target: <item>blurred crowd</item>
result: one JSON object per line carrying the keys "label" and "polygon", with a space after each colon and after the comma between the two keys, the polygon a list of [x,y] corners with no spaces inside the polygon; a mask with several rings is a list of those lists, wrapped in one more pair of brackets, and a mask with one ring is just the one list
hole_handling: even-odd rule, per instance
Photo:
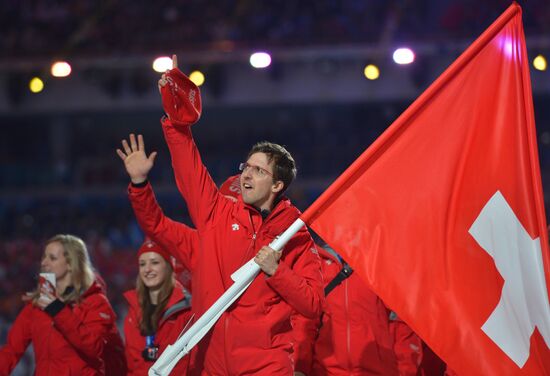
{"label": "blurred crowd", "polygon": [[[280,1],[260,2],[249,0],[225,0],[206,2],[197,0],[157,1],[153,8],[148,1],[108,0],[99,2],[88,0],[66,1],[9,0],[2,2],[0,16],[1,31],[0,48],[11,56],[34,56],[55,53],[91,54],[96,53],[111,55],[162,51],[167,48],[185,50],[218,48],[224,50],[240,47],[274,46],[367,43],[376,43],[389,35],[406,41],[413,36],[415,40],[460,38],[467,39],[481,31],[511,3],[506,0],[476,1],[470,0],[420,1],[398,0],[387,1],[337,0],[307,1]],[[550,27],[550,11],[545,0],[531,0],[524,4],[524,23],[528,33],[546,33]]]}
{"label": "blurred crowd", "polygon": [[[247,152],[248,146],[260,138],[285,144],[295,154],[300,172],[300,179],[333,178],[355,159],[397,116],[408,104],[400,103],[394,105],[366,104],[297,106],[284,108],[276,107],[221,109],[211,108],[194,130],[195,136],[203,149],[207,150],[204,159],[215,180],[220,183],[234,173]],[[159,113],[138,113],[138,121],[129,116],[82,115],[68,115],[60,131],[55,119],[29,117],[4,119],[6,123],[13,124],[9,137],[0,139],[0,185],[6,188],[19,191],[24,189],[77,187],[81,191],[88,189],[118,186],[127,183],[127,177],[120,165],[114,161],[114,149],[120,145],[120,140],[132,132],[141,132],[147,141],[147,149],[160,152],[156,168],[152,172],[152,179],[158,184],[173,185],[173,175],[168,154],[159,125]],[[36,128],[36,122],[40,122],[41,126]]]}

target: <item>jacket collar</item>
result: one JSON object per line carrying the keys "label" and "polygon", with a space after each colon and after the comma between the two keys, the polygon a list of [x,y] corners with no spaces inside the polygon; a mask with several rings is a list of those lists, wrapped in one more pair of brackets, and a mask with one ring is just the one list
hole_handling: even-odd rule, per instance
{"label": "jacket collar", "polygon": [[[92,282],[92,283],[90,287],[82,294],[82,298],[98,293],[105,293],[105,290],[103,286],[99,283],[97,279]],[[66,291],[63,293],[67,293],[67,289]],[[67,287],[71,287],[72,289],[72,286]]]}
{"label": "jacket collar", "polygon": [[343,264],[341,260],[334,254],[330,252],[323,247],[317,244],[315,244],[315,246],[319,255],[322,260],[330,260],[340,265],[342,265]]}
{"label": "jacket collar", "polygon": [[272,210],[266,218],[262,218],[261,213],[254,207],[243,202],[241,196],[235,204],[238,209],[234,215],[235,215],[238,222],[247,228],[250,228],[250,218],[259,217],[261,218],[262,228],[266,233],[273,237],[278,235],[289,227],[301,214],[299,210],[291,204],[290,200],[283,195],[278,201]]}

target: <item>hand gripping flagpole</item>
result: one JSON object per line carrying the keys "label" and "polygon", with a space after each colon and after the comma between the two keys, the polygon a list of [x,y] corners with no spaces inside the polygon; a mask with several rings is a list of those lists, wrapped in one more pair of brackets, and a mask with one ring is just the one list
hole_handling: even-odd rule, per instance
{"label": "hand gripping flagpole", "polygon": [[[191,351],[191,350],[208,332],[225,311],[239,298],[252,282],[260,271],[260,267],[252,259],[231,275],[234,282],[232,286],[198,319],[196,323],[192,326],[173,344],[168,346],[149,370],[148,376],[168,376],[180,359]],[[297,219],[288,229],[270,243],[268,246],[277,251],[281,251],[284,246],[296,233],[305,224],[301,219]]]}

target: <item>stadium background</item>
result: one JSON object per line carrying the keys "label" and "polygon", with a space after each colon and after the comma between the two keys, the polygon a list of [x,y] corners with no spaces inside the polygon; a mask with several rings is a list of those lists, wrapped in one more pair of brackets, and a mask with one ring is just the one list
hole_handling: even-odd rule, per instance
{"label": "stadium background", "polygon": [[[369,1],[363,0],[275,1],[265,2],[241,0],[204,1],[56,0],[6,0],[0,4],[0,265],[0,343],[4,343],[9,326],[21,308],[21,295],[34,287],[44,240],[57,233],[73,233],[85,239],[95,266],[108,283],[111,302],[122,320],[126,311],[121,293],[134,285],[137,269],[135,251],[143,239],[126,197],[127,175],[114,151],[131,131],[144,134],[148,151],[160,152],[150,179],[167,215],[190,224],[174,182],[168,153],[159,124],[162,111],[156,84],[159,75],[150,68],[155,57],[177,53],[183,72],[203,71],[203,117],[193,130],[209,171],[217,182],[234,173],[253,142],[265,139],[285,144],[297,160],[300,175],[289,195],[303,210],[511,3],[499,0]],[[531,68],[541,167],[547,205],[550,192],[550,72]],[[550,59],[550,7],[545,0],[521,2],[530,61],[540,54]],[[408,46],[417,54],[414,63],[400,66],[391,59],[394,48]],[[249,55],[257,50],[270,52],[273,64],[264,69],[253,69],[248,62]],[[69,61],[73,70],[67,78],[54,78],[49,72],[51,63],[57,59]],[[25,375],[32,373],[32,357],[29,352],[14,374]],[[362,75],[366,64],[377,64],[380,78],[370,81]],[[39,93],[30,93],[28,83],[34,76],[42,78],[45,88]]]}

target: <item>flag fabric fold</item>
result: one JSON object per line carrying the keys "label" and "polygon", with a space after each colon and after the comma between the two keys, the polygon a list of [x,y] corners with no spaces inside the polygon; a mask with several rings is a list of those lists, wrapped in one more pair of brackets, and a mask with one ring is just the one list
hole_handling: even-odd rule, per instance
{"label": "flag fabric fold", "polygon": [[548,288],[550,277],[548,242],[538,158],[528,61],[521,19],[521,8],[514,3],[353,163],[300,218],[312,228],[347,260],[381,298],[428,343],[430,347],[460,375],[550,375],[550,316]]}

